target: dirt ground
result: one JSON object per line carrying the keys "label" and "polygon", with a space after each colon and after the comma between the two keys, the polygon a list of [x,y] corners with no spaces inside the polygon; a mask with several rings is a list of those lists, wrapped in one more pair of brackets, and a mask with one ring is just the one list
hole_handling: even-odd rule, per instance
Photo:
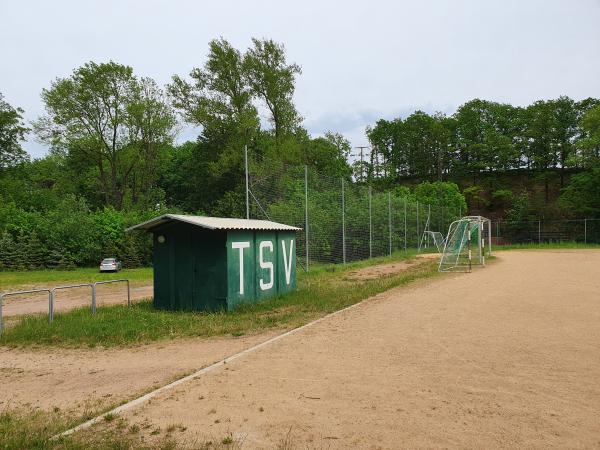
{"label": "dirt ground", "polygon": [[[8,317],[26,314],[48,313],[48,293],[38,293],[8,297],[4,300],[3,313],[3,317]],[[85,306],[91,306],[91,287],[83,287],[56,291],[55,304],[55,313],[58,313]],[[116,304],[127,304],[127,292],[125,283],[118,283],[110,285],[99,285],[97,288],[97,306]],[[153,284],[145,285],[131,286],[130,290],[132,302],[153,296]]]}
{"label": "dirt ground", "polygon": [[415,261],[403,261],[400,262],[371,266],[351,271],[346,275],[345,279],[351,281],[362,281],[374,279],[391,275],[405,270],[417,264]]}
{"label": "dirt ground", "polygon": [[[389,291],[249,354],[163,394],[123,414],[132,423],[140,424],[145,440],[159,439],[172,424],[180,425],[175,436],[182,445],[232,436],[247,448],[454,448],[541,447],[583,448],[600,447],[600,326],[600,250],[504,252],[488,267],[469,274],[450,274]],[[119,349],[0,349],[0,409],[26,406],[77,411],[119,403],[275,336],[274,332],[238,338],[191,339]],[[159,435],[149,435],[159,427]]]}
{"label": "dirt ground", "polygon": [[292,443],[296,448],[468,448],[529,447],[596,448],[600,446],[600,251],[583,250],[579,251],[503,252],[495,263],[469,274],[453,274],[391,291],[236,360],[219,369],[162,394],[125,414],[127,419],[142,426],[148,440],[157,438],[148,434],[159,426],[162,436],[170,424],[179,424],[185,432],[176,432],[181,445],[231,435],[243,443],[243,448],[272,448]]}
{"label": "dirt ground", "polygon": [[274,335],[275,331],[259,335],[239,337],[227,337],[211,339],[189,339],[118,349],[25,349],[0,347],[0,409],[29,407],[51,410],[55,407],[80,414],[85,411],[114,404],[124,400],[134,398],[149,390],[158,387],[265,340]]}

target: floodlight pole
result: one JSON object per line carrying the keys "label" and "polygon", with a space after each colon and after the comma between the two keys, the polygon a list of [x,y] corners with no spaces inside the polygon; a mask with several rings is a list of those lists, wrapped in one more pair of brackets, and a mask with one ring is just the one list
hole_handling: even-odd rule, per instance
{"label": "floodlight pole", "polygon": [[344,184],[344,180],[342,177],[341,182],[342,207],[342,242],[343,260],[343,264],[346,264],[346,241],[345,218],[345,199]]}
{"label": "floodlight pole", "polygon": [[247,145],[244,146],[245,164],[245,173],[246,195],[246,219],[249,219],[249,183],[248,162],[248,156]]}

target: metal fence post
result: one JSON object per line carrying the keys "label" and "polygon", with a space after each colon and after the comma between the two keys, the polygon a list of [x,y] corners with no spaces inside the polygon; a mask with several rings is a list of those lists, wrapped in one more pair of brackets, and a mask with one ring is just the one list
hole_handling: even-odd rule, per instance
{"label": "metal fence post", "polygon": [[388,191],[388,218],[389,238],[389,252],[390,258],[392,255],[392,219],[391,210],[392,212],[391,203],[391,192]]}
{"label": "metal fence post", "polygon": [[246,195],[246,219],[249,219],[249,183],[248,162],[248,156],[247,145],[244,146],[245,162],[245,173]]}
{"label": "metal fence post", "polygon": [[541,245],[541,220],[538,220],[538,245]]}
{"label": "metal fence post", "polygon": [[305,172],[305,236],[306,258],[306,271],[309,272],[309,233],[308,210],[308,184],[307,165],[304,166]]}
{"label": "metal fence post", "polygon": [[407,200],[405,196],[404,198],[404,247],[405,253],[407,250]]}
{"label": "metal fence post", "polygon": [[[416,206],[416,228],[417,246],[420,242],[419,225],[419,203],[417,199]],[[419,248],[418,251],[420,250]]]}
{"label": "metal fence post", "polygon": [[130,285],[129,280],[126,280],[127,286],[127,293],[128,307],[131,307],[131,300],[130,289]]}
{"label": "metal fence post", "polygon": [[587,244],[587,219],[588,218],[584,219],[584,243]]}
{"label": "metal fence post", "polygon": [[491,256],[492,252],[492,240],[491,242],[492,236],[492,223],[493,222],[489,221],[488,234],[488,257]]}
{"label": "metal fence post", "polygon": [[95,315],[96,313],[96,286],[95,282],[92,286],[92,315]]}
{"label": "metal fence post", "polygon": [[372,258],[372,188],[373,187],[369,186],[369,195],[368,199],[369,203],[369,258]]}
{"label": "metal fence post", "polygon": [[346,264],[346,249],[345,216],[345,201],[344,184],[344,180],[342,177],[341,182],[342,205],[342,246],[343,260],[343,264]]}
{"label": "metal fence post", "polygon": [[3,296],[4,295],[0,294],[0,336],[2,335],[3,329]]}
{"label": "metal fence post", "polygon": [[50,290],[49,303],[49,323],[52,324],[54,316],[54,311],[55,293],[55,289]]}
{"label": "metal fence post", "polygon": [[479,264],[485,265],[484,254],[484,240],[482,235],[483,227],[483,222],[480,218],[477,231],[478,239],[478,252]]}

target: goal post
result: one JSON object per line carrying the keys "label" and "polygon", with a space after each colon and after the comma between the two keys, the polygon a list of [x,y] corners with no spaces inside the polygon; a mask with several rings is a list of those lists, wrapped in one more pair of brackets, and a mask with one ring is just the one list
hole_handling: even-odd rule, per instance
{"label": "goal post", "polygon": [[491,223],[489,219],[481,216],[466,216],[451,223],[448,230],[448,234],[444,242],[442,254],[439,265],[439,271],[471,272],[473,265],[485,266],[485,261],[486,251],[488,256],[491,255]]}

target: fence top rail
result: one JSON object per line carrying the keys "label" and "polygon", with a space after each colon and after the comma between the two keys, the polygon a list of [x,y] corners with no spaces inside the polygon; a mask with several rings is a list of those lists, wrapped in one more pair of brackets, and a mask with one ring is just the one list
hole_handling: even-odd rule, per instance
{"label": "fence top rail", "polygon": [[125,282],[129,283],[129,280],[127,279],[119,279],[115,280],[99,281],[98,281],[92,284],[97,285],[106,284],[120,282]]}
{"label": "fence top rail", "polygon": [[8,292],[2,293],[0,291],[0,297],[4,297],[13,295],[28,294],[43,292],[51,293],[51,289],[43,288],[40,289],[38,289],[19,291]]}
{"label": "fence top rail", "polygon": [[92,287],[92,283],[82,283],[84,284],[65,285],[52,288],[52,290],[66,289],[70,288],[87,287]]}
{"label": "fence top rail", "polygon": [[600,219],[594,218],[593,219],[589,218],[584,218],[582,219],[538,219],[518,221],[500,220],[493,220],[494,223],[515,224],[537,224],[538,222],[549,223],[556,222],[554,223],[575,222],[580,222],[582,223],[586,221],[588,222],[595,221],[600,221]]}

